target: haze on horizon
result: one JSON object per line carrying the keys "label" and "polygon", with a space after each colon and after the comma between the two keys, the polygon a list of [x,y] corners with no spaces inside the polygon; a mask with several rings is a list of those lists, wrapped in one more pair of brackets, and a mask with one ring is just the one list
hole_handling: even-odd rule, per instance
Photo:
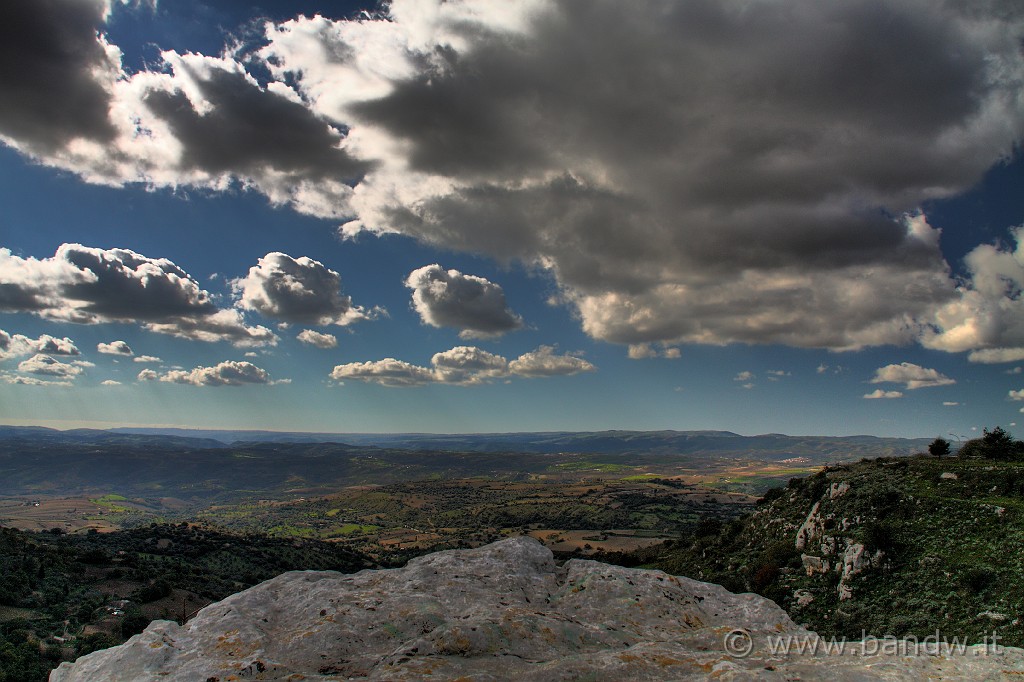
{"label": "haze on horizon", "polygon": [[0,423],[66,427],[139,425],[316,432],[482,432],[695,429],[830,435],[968,436],[996,423],[1013,430],[1024,411],[1024,8],[1017,2],[745,0],[611,1],[396,0],[387,6],[342,2],[237,3],[211,0],[11,0],[0,9],[0,203]]}

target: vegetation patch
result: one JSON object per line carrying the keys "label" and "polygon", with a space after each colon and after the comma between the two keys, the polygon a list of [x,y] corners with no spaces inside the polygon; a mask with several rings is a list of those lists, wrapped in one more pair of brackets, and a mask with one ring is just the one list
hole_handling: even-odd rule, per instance
{"label": "vegetation patch", "polygon": [[[1024,460],[977,457],[978,451],[970,448],[964,457],[926,455],[898,458],[882,458],[832,467],[769,492],[749,515],[724,523],[707,521],[679,540],[633,554],[629,561],[720,584],[735,592],[754,591],[779,602],[796,621],[825,636],[860,638],[863,632],[876,636],[934,635],[936,629],[975,643],[995,632],[1003,645],[1024,646],[1024,624],[1019,606],[1024,602]],[[845,577],[843,567],[853,560],[857,568]]]}

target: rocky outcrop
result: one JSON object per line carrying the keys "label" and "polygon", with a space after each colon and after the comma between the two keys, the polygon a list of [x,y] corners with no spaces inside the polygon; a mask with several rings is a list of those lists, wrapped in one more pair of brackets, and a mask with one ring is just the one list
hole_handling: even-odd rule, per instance
{"label": "rocky outcrop", "polygon": [[549,551],[533,539],[519,537],[472,550],[444,551],[416,559],[401,569],[366,571],[350,575],[328,572],[290,572],[205,608],[185,626],[159,620],[123,645],[91,654],[52,671],[51,682],[118,681],[339,680],[354,678],[400,680],[438,679],[526,680],[613,679],[617,680],[726,679],[919,679],[931,677],[998,678],[1005,671],[1024,671],[1024,651],[1012,648],[988,655],[903,655],[849,644],[845,653],[785,654],[770,649],[786,638],[812,642],[814,635],[799,627],[774,603],[760,596],[731,594],[722,587],[660,572],[623,568],[577,559],[558,567]]}
{"label": "rocky outcrop", "polygon": [[841,497],[850,490],[850,484],[844,480],[842,482],[830,484],[829,492],[828,494],[830,500],[835,500]]}
{"label": "rocky outcrop", "polygon": [[798,530],[796,535],[795,546],[796,550],[803,550],[808,547],[813,540],[823,534],[823,526],[820,514],[820,501],[814,504],[805,520]]}
{"label": "rocky outcrop", "polygon": [[[823,502],[827,504],[827,509],[832,509],[830,504],[848,493],[852,487],[847,481],[831,483],[827,492],[822,498],[814,503],[802,525],[798,528],[795,538],[795,548],[801,551],[802,565],[808,577],[827,574],[833,569],[841,575],[836,588],[840,602],[853,598],[853,589],[849,580],[869,567],[881,565],[885,555],[882,551],[867,552],[863,544],[843,534],[856,524],[860,519],[837,518],[834,512],[821,510]],[[833,534],[826,534],[829,527],[833,528]]]}

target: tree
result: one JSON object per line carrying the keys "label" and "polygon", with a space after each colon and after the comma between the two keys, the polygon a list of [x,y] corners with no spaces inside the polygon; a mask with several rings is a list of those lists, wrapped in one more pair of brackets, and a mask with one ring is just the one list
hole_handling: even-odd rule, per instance
{"label": "tree", "polygon": [[1024,455],[1024,443],[1013,440],[1012,436],[998,425],[991,431],[984,429],[982,441],[985,449],[985,454],[988,458],[1002,460],[1012,460]]}
{"label": "tree", "polygon": [[120,625],[121,635],[126,639],[136,634],[140,633],[148,626],[150,619],[144,615],[138,606],[132,605],[126,611]]}
{"label": "tree", "polygon": [[934,456],[942,456],[950,454],[951,448],[950,443],[946,440],[942,438],[936,438],[928,447],[929,453]]}
{"label": "tree", "polygon": [[1024,459],[1024,442],[1014,440],[1011,435],[998,426],[991,430],[984,428],[982,437],[973,439],[965,443],[961,449],[959,455],[967,457],[980,457],[998,460],[1007,460]]}

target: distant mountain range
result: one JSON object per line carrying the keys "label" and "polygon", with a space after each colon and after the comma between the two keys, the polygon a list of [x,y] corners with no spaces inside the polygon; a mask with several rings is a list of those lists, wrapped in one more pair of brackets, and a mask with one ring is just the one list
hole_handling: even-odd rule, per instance
{"label": "distant mountain range", "polygon": [[37,444],[94,444],[193,449],[217,449],[232,445],[262,443],[285,444],[306,444],[327,443],[419,451],[446,451],[492,453],[553,454],[575,453],[588,454],[639,454],[719,456],[777,460],[795,457],[806,457],[814,461],[827,462],[909,454],[926,450],[930,440],[861,435],[853,436],[792,436],[781,434],[746,436],[727,431],[648,431],[542,432],[458,434],[401,433],[397,434],[289,432],[246,430],[213,430],[169,428],[117,428],[109,430],[84,429],[58,430],[41,427],[0,426],[0,443],[15,441]]}
{"label": "distant mountain range", "polygon": [[781,434],[746,436],[727,431],[696,430],[692,431],[631,431],[617,430],[586,432],[542,432],[455,434],[404,433],[400,434],[283,432],[228,430],[197,430],[166,428],[120,428],[105,432],[88,432],[142,436],[159,436],[216,441],[223,444],[244,443],[340,443],[412,450],[440,450],[470,452],[509,452],[547,454],[566,453],[637,454],[673,454],[737,456],[777,460],[792,457],[805,457],[821,462],[909,454],[925,450],[931,440],[868,436],[792,436]]}
{"label": "distant mountain range", "polygon": [[504,480],[590,472],[609,472],[613,475],[668,475],[719,470],[725,465],[754,461],[776,463],[799,458],[794,475],[814,465],[872,457],[911,454],[925,449],[929,440],[871,437],[797,437],[773,434],[752,437],[718,431],[626,431],[443,435],[425,434],[327,434],[238,431],[193,431],[177,429],[55,430],[45,428],[0,426],[0,495],[71,495],[115,493],[149,499],[167,497],[193,501],[238,499],[240,495],[263,496],[336,490],[345,486],[421,480],[481,477]]}

